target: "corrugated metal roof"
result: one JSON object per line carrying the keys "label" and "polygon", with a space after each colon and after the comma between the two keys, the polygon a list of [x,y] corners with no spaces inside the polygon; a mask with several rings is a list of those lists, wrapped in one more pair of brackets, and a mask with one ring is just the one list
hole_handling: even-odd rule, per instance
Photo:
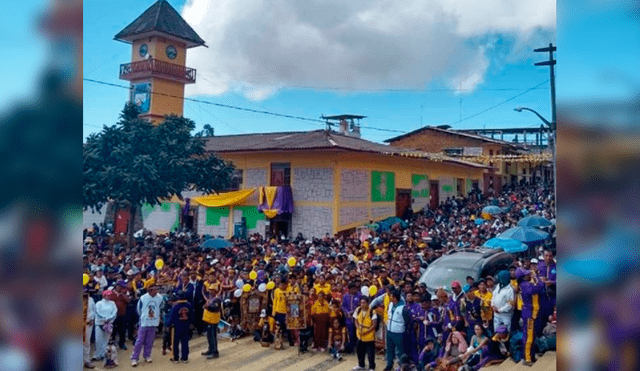
{"label": "corrugated metal roof", "polygon": [[189,47],[205,45],[205,41],[193,30],[173,7],[165,0],[159,0],[150,7],[131,23],[116,35],[114,39],[130,43],[132,36],[148,33],[155,31],[165,33],[186,41]]}
{"label": "corrugated metal roof", "polygon": [[383,144],[372,142],[364,139],[348,136],[331,131],[323,130],[310,131],[263,133],[206,137],[205,150],[219,153],[265,151],[276,151],[297,150],[340,149],[350,151],[367,152],[395,156],[422,158],[428,160],[449,163],[477,168],[490,168],[483,165],[457,159],[439,154],[429,153],[398,148]]}

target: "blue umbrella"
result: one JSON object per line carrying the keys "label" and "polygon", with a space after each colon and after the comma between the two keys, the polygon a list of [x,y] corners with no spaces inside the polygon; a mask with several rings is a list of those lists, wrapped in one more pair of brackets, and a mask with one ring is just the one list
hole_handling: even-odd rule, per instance
{"label": "blue umbrella", "polygon": [[484,222],[484,220],[480,218],[477,218],[475,221],[475,225],[482,225]]}
{"label": "blue umbrella", "polygon": [[513,239],[508,239],[494,238],[485,242],[483,246],[484,247],[495,249],[498,248],[502,248],[505,252],[512,253],[524,252],[528,250],[528,246],[520,241]]}
{"label": "blue umbrella", "polygon": [[503,211],[500,207],[496,206],[487,206],[482,209],[482,213],[485,213],[491,215],[495,215],[503,213]]}
{"label": "blue umbrella", "polygon": [[203,249],[204,248],[220,249],[225,248],[232,247],[233,245],[232,243],[226,240],[217,238],[212,238],[207,240],[202,244]]}
{"label": "blue umbrella", "polygon": [[524,227],[534,227],[532,228],[547,227],[553,225],[550,221],[543,217],[535,215],[531,215],[533,216],[528,216],[522,219],[518,222],[518,225]]}
{"label": "blue umbrella", "polygon": [[497,238],[504,239],[514,239],[527,244],[531,244],[543,241],[548,238],[549,234],[543,231],[533,228],[529,227],[525,227],[518,226],[509,229],[498,236]]}

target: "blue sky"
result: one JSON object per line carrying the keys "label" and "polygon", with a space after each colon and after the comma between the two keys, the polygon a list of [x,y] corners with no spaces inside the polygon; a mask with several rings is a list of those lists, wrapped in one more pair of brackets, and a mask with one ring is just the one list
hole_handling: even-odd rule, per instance
{"label": "blue sky", "polygon": [[[263,55],[246,48],[237,52],[239,63],[253,72],[241,71],[232,76],[219,77],[225,74],[225,65],[207,64],[202,61],[223,59],[222,55],[211,54],[229,47],[227,40],[252,45],[270,42],[267,38],[247,41],[250,30],[237,20],[226,31],[224,40],[207,37],[212,31],[201,32],[201,25],[194,27],[211,47],[194,57],[194,48],[188,52],[187,65],[198,68],[197,94],[190,97],[212,102],[313,118],[323,115],[347,113],[366,115],[361,125],[384,129],[410,131],[425,125],[451,124],[454,128],[538,127],[541,121],[531,113],[515,113],[513,107],[528,106],[550,119],[550,96],[548,83],[476,117],[468,118],[548,80],[549,72],[547,67],[535,67],[532,63],[546,59],[544,53],[534,53],[531,49],[556,41],[553,31],[529,38],[530,45],[518,43],[511,24],[504,25],[505,32],[489,31],[485,34],[469,34],[474,31],[460,30],[463,35],[453,40],[460,43],[461,61],[474,68],[474,56],[461,54],[481,44],[491,48],[484,54],[489,63],[482,71],[483,82],[476,84],[471,92],[459,94],[452,90],[451,75],[457,73],[446,70],[429,72],[428,81],[411,82],[381,78],[372,90],[366,80],[354,80],[356,87],[349,91],[322,88],[336,83],[311,74],[300,66],[301,82],[283,77],[251,58]],[[612,81],[602,88],[602,70],[589,67],[596,64],[606,66],[612,55],[627,68],[618,69],[618,76],[631,76],[638,82],[637,58],[638,50],[620,47],[624,42],[638,37],[637,24],[628,19],[594,18],[589,12],[589,4],[600,12],[603,5],[586,2],[582,6],[571,6],[578,14],[557,13],[561,26],[558,36],[560,61],[557,68],[558,100],[568,97],[615,97],[629,91],[628,84]],[[84,3],[84,77],[124,85],[128,83],[118,79],[118,64],[129,62],[131,46],[113,40],[113,36],[152,4],[153,0],[135,1],[116,0],[112,1]],[[196,121],[199,128],[208,123],[214,127],[217,135],[258,132],[319,129],[324,125],[239,111],[186,101],[184,115]],[[83,137],[115,122],[128,96],[127,90],[84,82],[84,118]],[[262,100],[248,99],[254,93],[243,86],[244,76],[250,84],[268,74],[267,84],[274,83],[279,87]],[[588,48],[589,40],[596,36],[603,38],[612,32],[611,24],[616,22],[629,32],[617,34],[620,45],[613,44]],[[230,22],[235,20],[217,8],[203,19],[203,24]],[[368,129],[362,129],[363,138],[380,141],[399,134]],[[491,27],[463,14],[457,26],[467,24],[479,27]],[[184,1],[169,0],[176,9],[182,13]],[[446,61],[458,68],[455,55]],[[605,30],[605,35],[594,34],[594,29]],[[440,53],[435,49],[420,57],[431,58],[429,53]],[[255,25],[269,31],[271,25]],[[399,86],[402,91],[384,91]],[[414,66],[419,76],[422,66]],[[205,0],[192,0],[201,6]],[[247,17],[251,17],[251,9],[246,9]],[[304,89],[287,86],[311,86]],[[410,50],[407,57],[416,57]],[[425,64],[424,70],[433,67]],[[340,37],[349,37],[348,32]]]}

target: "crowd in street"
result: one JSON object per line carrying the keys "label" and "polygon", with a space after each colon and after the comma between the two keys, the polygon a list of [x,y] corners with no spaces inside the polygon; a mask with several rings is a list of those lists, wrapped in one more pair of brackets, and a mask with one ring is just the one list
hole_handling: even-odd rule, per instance
{"label": "crowd in street", "polygon": [[[449,287],[431,290],[419,281],[429,264],[450,250],[464,248],[480,248],[485,241],[495,237],[527,215],[538,215],[555,221],[555,206],[552,189],[542,184],[505,188],[500,194],[487,197],[474,191],[465,198],[450,198],[435,210],[425,209],[380,232],[373,231],[365,238],[358,234],[321,237],[269,238],[256,233],[243,240],[234,239],[232,248],[207,250],[200,247],[205,237],[186,231],[163,235],[143,234],[131,245],[102,225],[85,231],[84,272],[89,281],[84,285],[85,367],[94,368],[94,361],[103,361],[107,367],[117,366],[116,351],[134,342],[131,363],[135,367],[141,358],[152,363],[152,349],[156,335],[162,335],[163,351],[176,363],[189,361],[189,340],[195,335],[206,335],[209,347],[202,355],[210,359],[219,357],[217,338],[222,322],[232,340],[249,335],[263,346],[297,346],[302,354],[308,351],[326,352],[341,361],[344,354],[357,353],[358,364],[354,370],[375,370],[375,353],[386,352],[385,370],[470,370],[511,359],[531,366],[538,355],[555,348],[555,243],[552,239],[531,247],[527,253],[515,257],[509,269],[490,276],[451,282]],[[260,293],[267,298],[255,324],[246,325],[241,299],[253,293]],[[306,315],[300,327],[293,330],[287,328],[288,302],[294,297],[301,297]],[[480,224],[476,222],[486,205],[500,206],[504,212]],[[92,338],[96,349],[91,357]]]}

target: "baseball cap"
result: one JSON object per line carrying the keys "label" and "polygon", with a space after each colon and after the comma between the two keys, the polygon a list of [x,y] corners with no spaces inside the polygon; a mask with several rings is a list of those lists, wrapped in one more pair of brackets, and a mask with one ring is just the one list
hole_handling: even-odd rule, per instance
{"label": "baseball cap", "polygon": [[496,329],[496,333],[500,334],[504,334],[507,333],[507,329],[506,326],[502,325],[500,326]]}
{"label": "baseball cap", "polygon": [[460,288],[461,286],[461,285],[459,281],[452,281],[451,285],[452,289],[453,287],[457,287]]}

